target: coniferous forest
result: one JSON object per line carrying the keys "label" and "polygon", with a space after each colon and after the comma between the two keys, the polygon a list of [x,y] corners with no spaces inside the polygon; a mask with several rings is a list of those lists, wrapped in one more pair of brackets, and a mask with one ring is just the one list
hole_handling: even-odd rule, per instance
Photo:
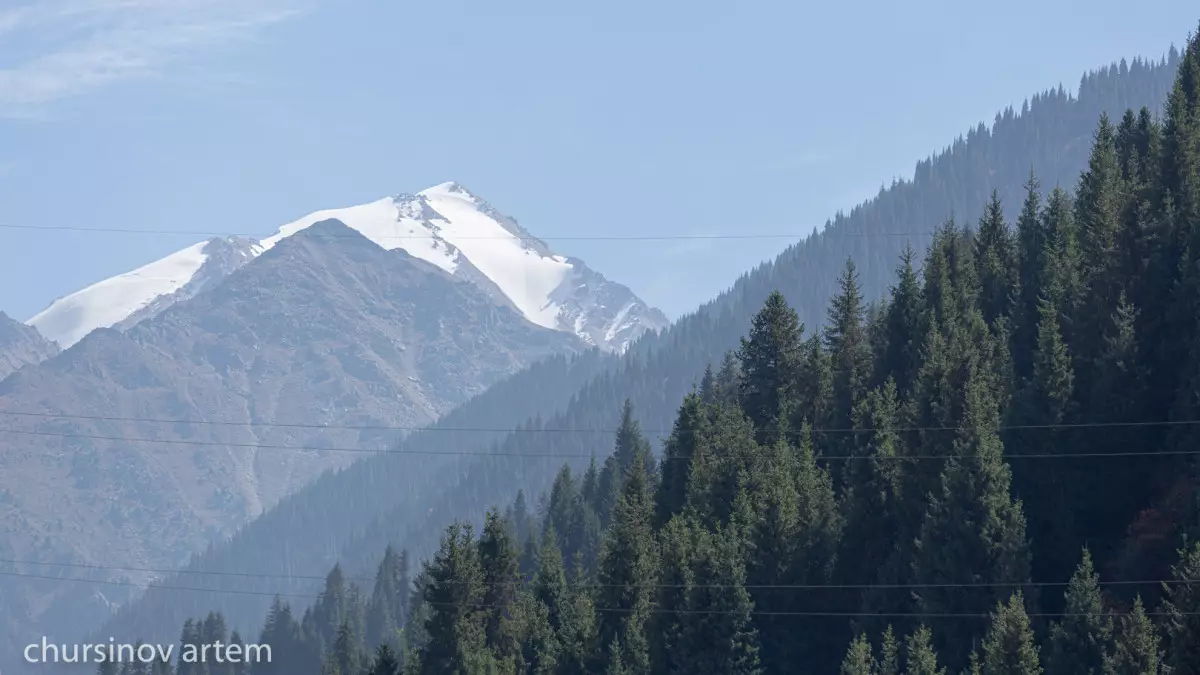
{"label": "coniferous forest", "polygon": [[[1149,107],[1150,117],[1159,118],[1181,60],[1173,47],[1163,59],[1122,61],[1085,75],[1073,95],[1058,87],[1033,97],[1021,107],[1002,111],[989,128],[981,125],[917,165],[911,179],[894,182],[873,198],[828,222],[822,231],[804,238],[737,280],[728,290],[658,334],[645,334],[623,355],[587,354],[544,361],[491,387],[425,429],[396,439],[394,451],[367,457],[343,471],[327,474],[271,508],[227,541],[218,541],[175,574],[134,576],[135,581],[159,583],[138,594],[137,582],[125,587],[106,586],[103,593],[119,607],[101,627],[79,615],[77,603],[63,602],[54,610],[53,626],[64,638],[76,631],[101,640],[117,634],[159,642],[175,641],[183,620],[219,610],[230,625],[256,631],[275,593],[298,604],[313,599],[326,572],[338,561],[347,576],[368,589],[388,541],[407,548],[414,561],[432,557],[447,524],[460,519],[481,528],[487,507],[508,502],[523,487],[535,512],[537,495],[549,489],[564,459],[578,476],[585,472],[590,457],[607,457],[624,400],[634,401],[634,413],[657,456],[670,433],[679,405],[710,363],[719,371],[723,353],[735,347],[772,290],[779,290],[803,318],[809,335],[826,325],[828,300],[836,293],[839,274],[848,257],[857,263],[862,296],[871,301],[885,297],[906,240],[919,252],[913,264],[919,268],[936,226],[953,214],[959,223],[976,223],[997,190],[1010,226],[1014,227],[1032,166],[1045,194],[1060,185],[1073,188],[1087,162],[1091,137],[1103,111],[1117,124],[1127,108]],[[63,586],[60,580],[21,578],[22,585]],[[95,584],[72,584],[83,597],[96,591]]]}
{"label": "coniferous forest", "polygon": [[[611,453],[579,473],[566,465],[536,505],[520,492],[509,505],[489,511],[481,531],[461,521],[446,529],[436,554],[420,563],[388,547],[372,586],[352,582],[335,566],[316,602],[302,610],[277,597],[256,640],[273,645],[274,662],[248,667],[254,675],[368,675],[474,673],[723,674],[836,673],[847,675],[1022,674],[1187,675],[1200,672],[1200,210],[1200,37],[1188,45],[1161,119],[1144,110],[1098,119],[1087,168],[1072,189],[1044,188],[1032,174],[1011,223],[997,193],[976,223],[944,221],[927,251],[902,254],[886,300],[867,303],[854,264],[847,262],[821,328],[810,330],[779,292],[768,296],[737,348],[711,367],[681,403],[662,453],[655,453],[626,403]],[[183,644],[231,639],[219,613],[185,624]]]}

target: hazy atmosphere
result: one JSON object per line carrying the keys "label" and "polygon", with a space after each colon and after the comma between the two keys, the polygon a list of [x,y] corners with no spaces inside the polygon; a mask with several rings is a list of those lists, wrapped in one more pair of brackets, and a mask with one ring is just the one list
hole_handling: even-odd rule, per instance
{"label": "hazy atmosphere", "polygon": [[[967,129],[1035,92],[1062,84],[1072,90],[1084,71],[1123,57],[1157,58],[1186,37],[1191,3],[1171,0],[1140,13],[1106,0],[1082,12],[1069,3],[1012,2],[997,11],[977,12],[949,2],[851,4],[620,2],[585,8],[549,2],[392,4],[371,2],[41,0],[4,8],[0,20],[0,211],[5,225],[267,234],[310,211],[358,204],[452,180],[461,183],[542,238],[770,234],[766,240],[562,241],[553,247],[628,285],[672,317],[691,310],[794,240],[821,225],[839,209],[847,210]],[[194,243],[197,236],[5,231],[0,252],[0,310],[27,320],[58,296]]]}
{"label": "hazy atmosphere", "polygon": [[11,675],[1200,675],[1200,16],[1194,2],[850,5],[789,3],[425,4],[319,0],[41,0],[0,3],[0,672]]}

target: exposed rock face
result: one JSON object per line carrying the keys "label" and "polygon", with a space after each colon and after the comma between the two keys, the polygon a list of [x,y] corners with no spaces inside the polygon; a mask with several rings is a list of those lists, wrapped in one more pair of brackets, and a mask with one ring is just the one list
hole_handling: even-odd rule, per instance
{"label": "exposed rock face", "polygon": [[0,311],[0,381],[24,365],[38,363],[57,354],[59,350],[58,346],[45,338],[34,328],[19,322]]}
{"label": "exposed rock face", "polygon": [[[337,221],[324,221],[278,243],[249,264],[242,264],[205,291],[173,304],[123,331],[102,327],[56,357],[17,371],[0,383],[0,410],[32,414],[4,416],[4,452],[0,452],[0,558],[153,567],[174,567],[210,542],[228,534],[322,472],[342,467],[365,452],[388,447],[405,428],[425,424],[502,378],[545,356],[582,351],[587,344],[572,334],[537,326],[472,284],[399,250],[387,251]],[[96,588],[0,577],[0,634],[17,634],[26,618],[53,623],[55,613],[108,612],[106,604],[62,597]],[[0,324],[0,336],[23,335],[26,355],[46,348],[34,331],[10,320]],[[102,588],[109,598],[124,591]]]}
{"label": "exposed rock face", "polygon": [[666,317],[637,298],[630,289],[588,268],[582,260],[557,255],[546,244],[462,186],[451,181],[414,194],[402,194],[357,206],[316,212],[284,226],[262,241],[233,237],[200,242],[130,272],[106,279],[59,299],[28,322],[66,349],[96,328],[126,329],[158,314],[175,303],[192,298],[284,240],[323,220],[336,219],[386,250],[402,250],[458,278],[470,282],[502,304],[507,304],[536,325],[569,333],[603,350],[621,352],[643,332],[660,330],[668,324]]}

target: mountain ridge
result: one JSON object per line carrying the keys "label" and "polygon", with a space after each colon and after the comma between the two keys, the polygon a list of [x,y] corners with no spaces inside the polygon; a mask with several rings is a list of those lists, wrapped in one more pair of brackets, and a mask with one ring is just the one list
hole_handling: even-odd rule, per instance
{"label": "mountain ridge", "polygon": [[45,338],[37,329],[15,320],[0,310],[0,381],[13,372],[26,365],[38,363],[57,354],[60,350],[57,344]]}
{"label": "mountain ridge", "polygon": [[[1022,111],[1004,110],[992,126],[973,129],[941,151],[918,162],[912,179],[898,182],[826,224],[826,228],[745,273],[726,291],[657,334],[643,335],[623,356],[606,359],[585,383],[566,379],[558,368],[518,374],[447,415],[456,427],[581,429],[582,433],[464,433],[445,428],[412,436],[401,447],[435,456],[427,462],[401,452],[363,461],[343,473],[323,478],[289,497],[285,505],[246,525],[235,538],[192,559],[186,570],[249,569],[265,573],[322,575],[338,560],[347,574],[373,575],[383,541],[409,548],[415,558],[431,554],[444,525],[457,516],[476,522],[487,507],[510,500],[519,486],[531,501],[548,486],[561,464],[529,455],[604,456],[612,447],[612,435],[585,432],[615,429],[623,399],[630,397],[644,429],[670,429],[682,397],[696,384],[705,366],[735,347],[770,291],[782,290],[811,330],[821,324],[846,258],[854,258],[868,299],[884,295],[907,238],[889,235],[932,230],[951,213],[970,220],[978,216],[995,186],[1011,209],[1032,166],[1045,184],[1074,181],[1087,160],[1088,142],[1101,112],[1118,115],[1131,106],[1158,109],[1173,83],[1178,57],[1105,67],[1084,75],[1078,99],[1057,88],[1035,95]],[[122,609],[94,635],[122,634],[150,639],[162,624],[177,626],[185,619],[219,608],[232,623],[247,628],[259,626],[272,593],[309,593],[320,586],[302,579],[220,579],[219,588],[237,593],[182,593],[158,588]],[[552,405],[529,406],[512,398],[511,391],[556,391]],[[435,457],[449,449],[506,456],[465,458]],[[928,246],[930,237],[911,237],[913,248]],[[878,232],[881,237],[841,236],[846,233]],[[163,577],[185,585],[190,574]]]}
{"label": "mountain ridge", "polygon": [[332,218],[341,221],[386,250],[401,249],[452,274],[461,274],[497,299],[505,301],[536,325],[574,334],[600,349],[621,352],[644,331],[661,329],[669,322],[661,312],[648,306],[629,289],[588,268],[582,260],[558,255],[514,221],[457,183],[446,182],[413,194],[402,194],[355,206],[317,211],[280,227],[275,234],[260,240],[241,237],[222,237],[200,242],[124,274],[105,279],[58,299],[27,322],[66,349],[98,326],[125,329],[203,291],[208,286],[263,254],[277,243],[318,222]]}
{"label": "mountain ridge", "polygon": [[[0,557],[45,562],[106,562],[115,554],[126,567],[173,566],[237,529],[325,471],[339,471],[362,453],[393,447],[404,429],[423,426],[508,375],[548,357],[582,353],[592,349],[575,335],[538,326],[472,284],[400,249],[388,251],[337,220],[323,220],[280,243],[205,290],[123,330],[100,327],[52,358],[19,370],[0,382],[0,408],[5,414],[6,452],[0,454]],[[118,589],[105,589],[100,596],[79,597],[80,588],[0,577],[0,636],[25,634],[31,627],[90,617],[96,622],[128,597]],[[184,420],[164,425],[152,420]]]}

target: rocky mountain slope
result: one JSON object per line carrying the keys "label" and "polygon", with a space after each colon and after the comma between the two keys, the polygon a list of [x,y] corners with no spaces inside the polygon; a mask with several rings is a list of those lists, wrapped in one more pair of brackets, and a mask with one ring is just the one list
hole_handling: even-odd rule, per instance
{"label": "rocky mountain slope", "polygon": [[[930,238],[901,234],[932,230],[952,212],[960,218],[976,219],[993,187],[999,190],[1014,217],[1031,165],[1044,185],[1072,184],[1085,164],[1091,136],[1102,110],[1118,117],[1127,107],[1158,106],[1170,89],[1178,62],[1175,52],[1164,63],[1133,61],[1085,75],[1077,97],[1058,89],[1035,96],[1022,111],[1004,110],[993,126],[976,129],[939,154],[919,163],[912,181],[902,181],[826,225],[825,231],[787,249],[777,259],[746,274],[728,291],[664,331],[638,340],[621,358],[609,357],[583,382],[567,367],[540,368],[519,373],[447,415],[433,430],[406,440],[400,453],[371,458],[339,474],[322,477],[249,525],[228,542],[194,558],[181,574],[158,576],[163,584],[121,610],[93,635],[152,638],[169,635],[184,619],[217,609],[238,626],[258,626],[274,593],[302,595],[292,601],[300,612],[334,561],[340,560],[347,575],[369,585],[382,545],[389,541],[421,557],[430,553],[447,522],[456,517],[475,519],[489,506],[511,500],[517,487],[526,487],[530,499],[548,487],[561,462],[544,455],[572,456],[577,467],[610,451],[623,400],[631,396],[645,432],[656,441],[667,435],[679,403],[708,363],[716,361],[745,334],[750,318],[772,290],[782,290],[811,330],[823,322],[836,280],[849,256],[857,262],[864,293],[871,299],[884,295],[905,244],[920,250]],[[547,427],[555,433],[492,433],[496,428]],[[211,592],[179,591],[169,586],[194,586],[200,579]],[[234,570],[254,575],[214,577],[203,572]],[[537,391],[540,401],[514,394]],[[457,453],[457,458],[437,457],[437,453]]]}
{"label": "rocky mountain slope", "polygon": [[60,350],[56,344],[46,339],[34,328],[16,321],[3,312],[0,312],[0,381],[24,365],[38,363],[57,354]]}
{"label": "rocky mountain slope", "polygon": [[578,260],[557,255],[514,221],[452,181],[410,195],[404,194],[349,208],[319,211],[281,227],[276,234],[261,241],[236,237],[219,238],[201,242],[128,273],[106,279],[56,301],[28,322],[65,349],[96,328],[109,327],[124,329],[202,291],[287,238],[322,220],[337,219],[388,251],[400,249],[455,276],[470,281],[498,301],[508,304],[534,324],[575,335],[588,344],[619,353],[646,330],[657,330],[668,324],[666,317],[637,298],[628,288],[610,281]]}
{"label": "rocky mountain slope", "polygon": [[[207,289],[125,329],[99,328],[54,358],[16,372],[0,383],[0,415],[4,452],[0,452],[0,559],[147,567],[179,565],[210,542],[222,538],[322,472],[344,466],[367,453],[392,447],[403,429],[424,425],[504,377],[548,356],[583,352],[590,347],[576,335],[539,326],[473,284],[400,249],[386,250],[339,221],[325,219],[275,243]],[[104,588],[81,599],[75,585],[0,576],[0,635],[19,635],[41,624],[107,613],[109,600],[121,597],[122,588]]]}

